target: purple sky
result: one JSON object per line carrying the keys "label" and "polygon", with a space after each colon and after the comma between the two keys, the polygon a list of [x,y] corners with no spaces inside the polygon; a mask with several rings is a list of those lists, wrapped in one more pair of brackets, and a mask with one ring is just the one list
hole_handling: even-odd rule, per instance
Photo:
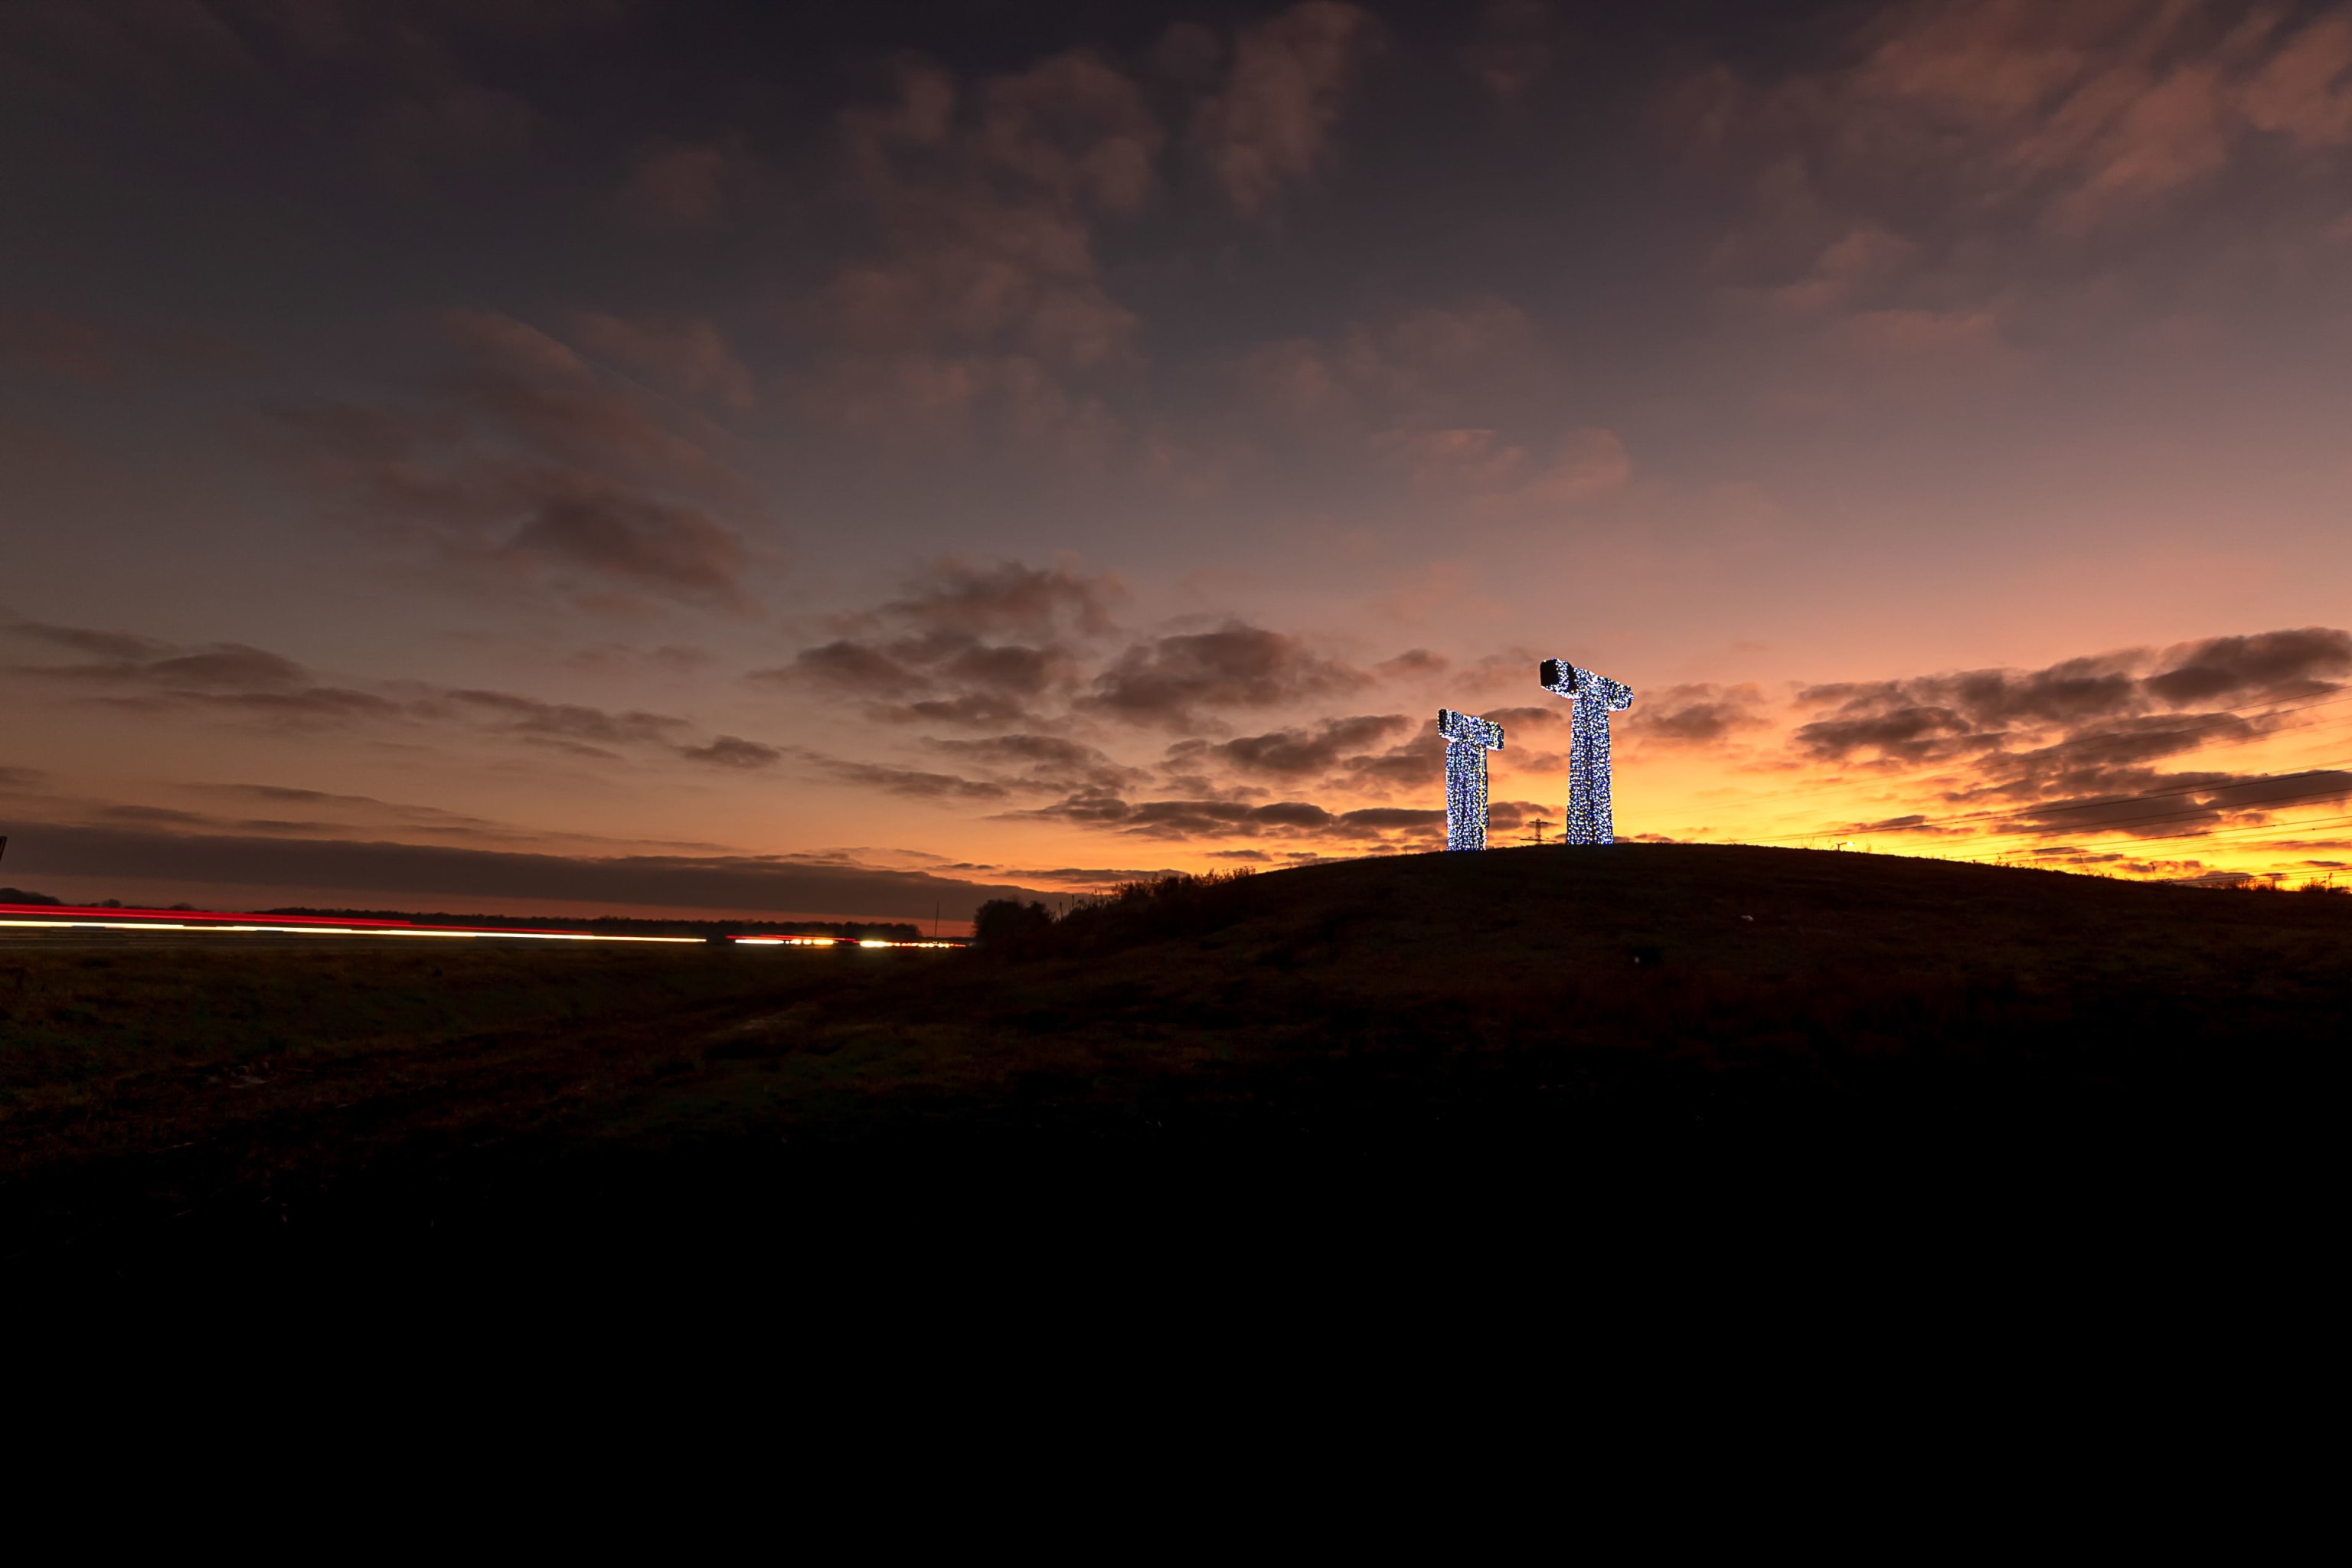
{"label": "purple sky", "polygon": [[918,915],[1006,886],[1077,890],[1139,872],[1424,847],[1442,838],[1435,709],[1498,715],[1496,840],[1559,814],[1564,740],[1533,665],[1559,655],[1633,686],[1619,748],[1621,832],[2042,857],[2142,874],[2330,870],[2345,853],[2352,569],[2352,6],[2109,3],[1818,5],[772,6],[541,0],[20,0],[0,11],[0,881],[73,896]]}

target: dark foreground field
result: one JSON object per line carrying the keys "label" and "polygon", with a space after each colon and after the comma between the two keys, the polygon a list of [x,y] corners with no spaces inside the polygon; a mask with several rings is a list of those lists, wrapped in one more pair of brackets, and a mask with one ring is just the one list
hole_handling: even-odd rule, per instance
{"label": "dark foreground field", "polygon": [[133,1280],[193,1273],[582,1271],[632,1278],[686,1260],[760,1270],[841,1244],[1085,1248],[1156,1237],[1268,1246],[1507,1231],[1556,1250],[1624,1225],[1785,1224],[1791,1207],[1899,1229],[1973,1208],[2095,1234],[2119,1224],[2230,1225],[2232,1207],[2304,1179],[2352,1011],[2352,897],[2199,891],[1885,858],[1748,848],[1622,846],[1386,859],[1255,877],[1096,912],[996,952],[282,948],[0,945],[0,1257],[19,1277]]}

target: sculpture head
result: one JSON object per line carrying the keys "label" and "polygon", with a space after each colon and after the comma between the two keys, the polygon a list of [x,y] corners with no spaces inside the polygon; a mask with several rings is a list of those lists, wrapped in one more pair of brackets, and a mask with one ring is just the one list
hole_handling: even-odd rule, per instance
{"label": "sculpture head", "polygon": [[1631,706],[1633,696],[1631,689],[1617,681],[1556,658],[1544,660],[1538,668],[1538,681],[1547,690],[1581,704],[1595,704],[1608,711],[1622,711]]}
{"label": "sculpture head", "polygon": [[1505,731],[1503,726],[1481,718],[1441,708],[1438,718],[1441,736],[1450,742],[1475,744],[1488,750],[1503,750]]}

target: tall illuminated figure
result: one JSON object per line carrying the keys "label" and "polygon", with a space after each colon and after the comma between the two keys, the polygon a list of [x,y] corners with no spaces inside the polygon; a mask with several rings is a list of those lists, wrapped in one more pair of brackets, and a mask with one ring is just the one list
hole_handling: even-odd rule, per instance
{"label": "tall illuminated figure", "polygon": [[1630,687],[1557,659],[1549,659],[1539,668],[1539,680],[1543,688],[1573,702],[1569,793],[1561,840],[1570,844],[1612,844],[1613,818],[1611,791],[1610,713],[1630,709],[1633,696]]}
{"label": "tall illuminated figure", "polygon": [[1447,850],[1483,850],[1486,847],[1487,821],[1487,751],[1503,749],[1504,727],[1476,717],[1442,709],[1439,713],[1440,734],[1446,740]]}

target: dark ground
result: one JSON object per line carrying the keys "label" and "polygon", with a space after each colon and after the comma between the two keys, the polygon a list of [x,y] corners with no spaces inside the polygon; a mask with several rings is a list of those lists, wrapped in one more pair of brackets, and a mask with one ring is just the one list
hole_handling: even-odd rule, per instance
{"label": "dark ground", "polygon": [[2030,1233],[2053,1250],[2246,1230],[2320,1174],[2352,989],[2352,897],[2194,890],[1853,854],[1631,844],[1370,860],[1190,888],[1064,922],[1015,952],[302,947],[0,944],[0,1266],[19,1279],[105,1284],[208,1277],[458,1280],[552,1277],[638,1285],[687,1269],[807,1280],[854,1250],[919,1275],[982,1258],[1250,1255],[1275,1268],[1341,1263],[1370,1279],[1523,1252],[1593,1255],[1630,1237],[1662,1249],[1828,1228],[1863,1246]]}

